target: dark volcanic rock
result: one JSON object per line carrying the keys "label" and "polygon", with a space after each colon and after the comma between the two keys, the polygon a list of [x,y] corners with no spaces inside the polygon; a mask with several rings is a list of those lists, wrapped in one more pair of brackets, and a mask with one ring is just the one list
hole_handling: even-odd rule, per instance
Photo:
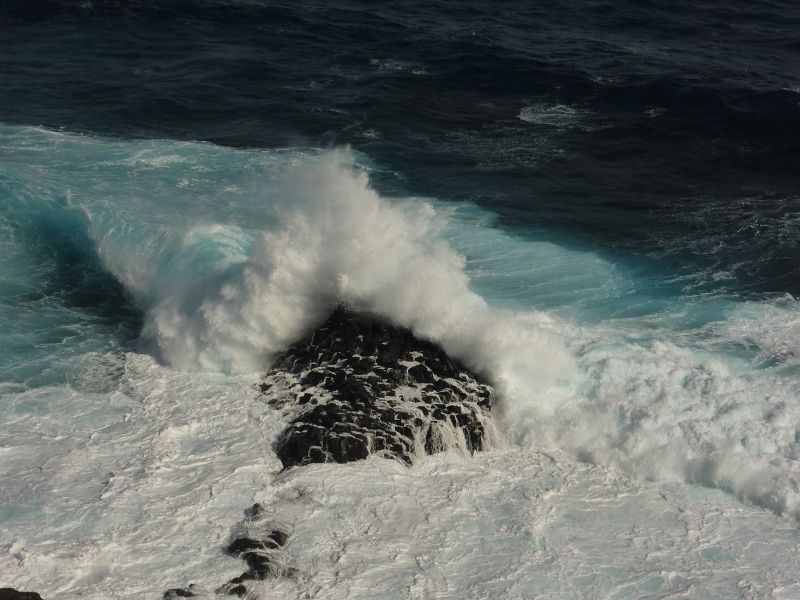
{"label": "dark volcanic rock", "polygon": [[42,598],[37,592],[24,592],[9,588],[0,588],[0,600],[42,600]]}
{"label": "dark volcanic rock", "polygon": [[277,445],[277,452],[285,468],[315,462],[348,462],[365,458],[374,453],[410,463],[416,452],[433,453],[456,445],[471,453],[485,447],[489,412],[492,402],[492,389],[434,343],[416,338],[410,331],[374,317],[356,313],[340,306],[328,320],[308,337],[290,348],[276,360],[260,388],[270,402],[289,411],[293,418]]}

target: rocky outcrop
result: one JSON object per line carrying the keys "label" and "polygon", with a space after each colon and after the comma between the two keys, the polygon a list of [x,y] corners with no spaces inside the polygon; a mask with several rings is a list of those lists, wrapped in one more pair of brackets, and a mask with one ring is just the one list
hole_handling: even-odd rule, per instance
{"label": "rocky outcrop", "polygon": [[[410,464],[416,455],[454,449],[469,453],[484,449],[491,441],[493,429],[489,413],[493,403],[493,389],[434,343],[415,337],[411,331],[379,318],[339,307],[322,326],[278,356],[260,387],[265,399],[286,414],[290,423],[276,443],[276,451],[285,468],[319,462],[351,462],[375,454]],[[215,593],[244,597],[253,596],[252,582],[288,578],[303,581],[303,574],[293,566],[285,547],[289,541],[291,526],[257,504],[245,511],[245,519],[237,525],[223,552],[246,563],[246,570],[217,588]],[[173,588],[164,593],[164,600],[195,596],[194,587]]]}
{"label": "rocky outcrop", "polygon": [[470,453],[485,448],[491,423],[487,417],[493,401],[492,388],[433,343],[416,337],[406,328],[398,327],[378,318],[339,307],[323,325],[278,357],[261,387],[268,401],[286,411],[292,420],[278,442],[276,450],[285,468],[315,462],[349,462],[377,454],[410,464],[416,454],[458,448]]}

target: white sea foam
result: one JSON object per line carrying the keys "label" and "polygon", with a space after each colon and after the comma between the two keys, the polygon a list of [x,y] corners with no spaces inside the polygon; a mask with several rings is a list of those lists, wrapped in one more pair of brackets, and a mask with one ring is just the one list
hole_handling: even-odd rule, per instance
{"label": "white sea foam", "polygon": [[167,588],[186,583],[186,576],[198,582],[221,582],[241,572],[240,561],[226,558],[220,550],[252,494],[267,483],[281,465],[269,448],[283,425],[281,417],[267,408],[252,387],[225,377],[177,372],[159,365],[148,355],[87,356],[87,371],[71,386],[52,386],[1,397],[6,411],[0,433],[0,575],[3,585],[39,591],[45,598],[91,598],[104,599],[160,597]]}
{"label": "white sea foam", "polygon": [[539,125],[543,125],[558,128],[569,128],[577,126],[583,117],[581,111],[569,105],[557,104],[546,104],[540,103],[523,107],[518,115],[519,119],[525,122]]}
{"label": "white sea foam", "polygon": [[792,523],[769,512],[743,505],[724,493],[702,487],[639,482],[598,466],[576,463],[568,454],[524,449],[499,450],[467,457],[455,453],[424,458],[411,468],[379,458],[348,465],[314,465],[283,474],[271,447],[284,424],[278,414],[263,403],[253,388],[224,377],[181,372],[160,365],[144,354],[96,358],[115,368],[93,368],[89,379],[107,392],[53,386],[15,396],[15,412],[0,432],[0,515],[0,569],[4,585],[40,591],[45,598],[132,599],[160,596],[166,588],[193,586],[199,598],[216,598],[215,589],[245,569],[244,563],[223,553],[250,503],[261,502],[270,518],[291,533],[284,560],[298,571],[298,578],[249,583],[256,598],[509,598],[617,597],[622,598],[794,598],[799,592],[796,575],[797,530]]}
{"label": "white sea foam", "polygon": [[[434,201],[381,198],[347,152],[245,151],[167,141],[113,142],[24,128],[0,129],[14,158],[0,165],[13,210],[35,198],[60,218],[69,207],[81,210],[100,257],[147,313],[148,333],[169,367],[141,354],[128,354],[120,364],[70,372],[68,386],[28,389],[12,382],[2,384],[0,447],[0,573],[10,573],[4,583],[46,591],[45,597],[136,598],[193,581],[207,590],[242,571],[241,562],[219,555],[239,510],[256,498],[297,524],[287,552],[303,572],[298,582],[271,582],[287,597],[368,597],[372,589],[414,597],[460,597],[467,588],[476,597],[594,597],[602,595],[668,597],[796,597],[797,524],[774,513],[800,517],[798,348],[794,338],[800,304],[790,297],[746,303],[727,298],[661,297],[623,267],[598,255],[500,232],[486,213],[470,205],[451,210]],[[499,384],[503,401],[495,415],[512,446],[468,459],[453,455],[422,460],[410,470],[386,461],[314,467],[276,478],[279,465],[270,447],[283,424],[241,379],[221,376],[219,370],[250,374],[341,300],[384,315],[433,339]],[[61,359],[59,345],[47,356],[22,348],[18,354],[33,365]]]}

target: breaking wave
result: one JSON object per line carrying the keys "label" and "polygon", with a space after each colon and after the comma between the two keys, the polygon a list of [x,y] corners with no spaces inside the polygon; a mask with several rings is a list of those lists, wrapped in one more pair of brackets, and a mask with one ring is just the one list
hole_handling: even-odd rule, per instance
{"label": "breaking wave", "polygon": [[[160,141],[109,141],[28,128],[3,128],[3,141],[15,157],[3,164],[3,227],[11,249],[4,260],[17,263],[16,278],[53,305],[65,299],[37,279],[43,272],[22,264],[25,228],[51,227],[52,254],[83,262],[90,280],[61,279],[61,285],[94,290],[93,308],[117,304],[124,313],[126,300],[102,272],[109,271],[143,316],[143,339],[162,360],[183,370],[239,373],[249,377],[264,371],[272,357],[322,321],[339,302],[382,316],[432,340],[485,376],[499,389],[498,418],[508,440],[525,446],[565,448],[584,461],[613,467],[639,477],[697,483],[718,488],[779,513],[800,516],[798,355],[787,326],[800,321],[797,302],[789,296],[746,303],[733,298],[668,294],[641,275],[590,252],[575,250],[497,229],[488,213],[474,207],[413,198],[394,199],[381,196],[369,183],[369,161],[346,150],[247,151],[222,148],[209,144]],[[80,324],[81,334],[17,348],[12,359],[33,365],[99,348],[68,342],[114,335],[94,318]],[[25,320],[25,329],[54,337],[57,324],[85,311],[85,306],[61,305],[58,310],[31,312],[31,319],[43,319],[38,330]],[[26,317],[4,295],[3,318],[9,323]]]}
{"label": "breaking wave", "polygon": [[151,238],[130,240],[114,221],[103,227],[90,209],[78,203],[93,223],[104,263],[144,303],[147,316],[143,335],[154,342],[165,361],[179,368],[228,371],[236,373],[262,372],[270,358],[329,315],[335,306],[343,302],[359,310],[379,314],[441,344],[445,350],[485,374],[509,396],[527,393],[573,375],[573,362],[563,343],[551,330],[554,322],[543,313],[494,310],[471,287],[464,260],[441,236],[443,222],[429,203],[415,200],[389,202],[370,187],[367,174],[353,167],[353,156],[342,150],[296,159],[295,167],[270,180],[261,191],[265,214],[259,228],[247,228],[229,222],[174,224],[167,233],[155,228]]}

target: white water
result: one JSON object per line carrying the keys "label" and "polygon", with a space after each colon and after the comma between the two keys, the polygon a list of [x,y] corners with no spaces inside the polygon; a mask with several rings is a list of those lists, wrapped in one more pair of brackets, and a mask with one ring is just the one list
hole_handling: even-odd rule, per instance
{"label": "white water", "polygon": [[[473,368],[487,374],[508,395],[527,393],[573,373],[571,360],[560,340],[545,328],[552,320],[541,314],[529,312],[523,314],[491,310],[480,296],[470,290],[463,259],[440,238],[438,218],[430,204],[413,201],[397,204],[386,201],[370,188],[366,173],[353,171],[345,161],[353,160],[348,154],[335,153],[312,159],[291,173],[269,183],[265,196],[278,204],[263,229],[253,234],[251,253],[245,257],[226,255],[219,278],[203,279],[201,294],[192,284],[164,285],[160,279],[148,296],[156,296],[148,315],[147,335],[153,336],[169,364],[189,368],[251,372],[263,369],[264,357],[285,348],[311,326],[324,319],[340,301],[359,309],[377,313],[412,329],[418,335],[436,340],[450,353],[463,359]],[[209,239],[231,235],[231,231],[216,225],[184,232],[182,253]],[[122,279],[129,273],[125,258],[104,249],[103,256]]]}
{"label": "white water", "polygon": [[[467,204],[455,207],[429,200],[381,198],[347,152],[235,151],[198,143],[114,142],[23,128],[4,128],[2,165],[5,239],[3,320],[13,324],[20,314],[56,339],[38,338],[28,324],[5,334],[8,369],[0,409],[0,573],[10,573],[0,584],[37,589],[48,597],[158,597],[166,588],[193,582],[209,591],[243,570],[242,562],[222,556],[221,549],[246,506],[260,500],[296,530],[286,552],[303,574],[301,581],[268,584],[287,597],[418,597],[736,597],[795,597],[797,521],[800,511],[798,364],[792,332],[800,321],[798,303],[789,297],[745,303],[723,298],[663,296],[626,268],[591,253],[510,235],[493,227],[491,215]],[[410,470],[386,461],[311,467],[283,477],[270,446],[283,425],[249,385],[268,359],[341,301],[376,311],[436,341],[497,383],[502,399],[496,412],[507,448],[470,458],[447,456],[428,458]],[[93,251],[143,308],[149,348],[123,354],[104,349],[109,330],[74,309],[20,301],[15,285],[37,290],[46,275],[27,267],[20,213],[35,226],[42,215],[82,232]],[[58,360],[67,384],[35,385],[15,373]],[[80,332],[60,339],[52,323]]]}
{"label": "white water", "polygon": [[[46,592],[48,598],[158,598],[164,589],[191,584],[208,599],[219,585],[245,570],[242,561],[221,554],[248,506],[258,500],[292,534],[286,552],[288,563],[300,570],[299,581],[268,581],[253,587],[266,598],[570,598],[593,597],[638,598],[795,598],[799,592],[796,574],[798,545],[797,524],[758,508],[745,506],[720,491],[672,483],[643,483],[600,467],[575,462],[569,455],[525,449],[500,450],[473,456],[443,455],[426,458],[410,469],[382,458],[349,465],[315,465],[279,476],[280,465],[269,449],[282,426],[279,414],[266,407],[249,388],[228,379],[182,373],[157,365],[145,355],[120,356],[113,393],[45,389],[16,397],[16,415],[3,429],[2,547],[0,566],[4,584]],[[35,412],[46,401],[48,413]]]}

